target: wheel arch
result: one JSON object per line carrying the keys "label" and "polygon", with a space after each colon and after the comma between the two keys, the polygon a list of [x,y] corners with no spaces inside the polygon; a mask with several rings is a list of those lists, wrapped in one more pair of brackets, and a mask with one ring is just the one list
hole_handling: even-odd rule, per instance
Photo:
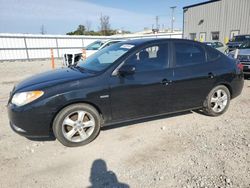
{"label": "wheel arch", "polygon": [[52,127],[53,125],[53,123],[55,119],[59,112],[68,106],[76,104],[86,104],[90,105],[95,108],[100,115],[101,120],[101,124],[104,121],[103,116],[103,114],[101,110],[98,106],[98,105],[95,104],[91,102],[83,100],[78,100],[76,101],[72,101],[66,104],[61,107],[56,111],[54,116],[50,123],[50,132],[53,133]]}
{"label": "wheel arch", "polygon": [[230,84],[224,82],[217,85],[217,86],[221,85],[226,87],[229,91],[230,95],[230,98],[232,98],[233,94],[233,90],[231,86],[230,85]]}

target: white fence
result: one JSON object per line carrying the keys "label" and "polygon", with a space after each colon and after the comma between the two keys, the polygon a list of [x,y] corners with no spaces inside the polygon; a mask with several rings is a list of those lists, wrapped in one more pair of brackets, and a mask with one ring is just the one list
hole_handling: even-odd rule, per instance
{"label": "white fence", "polygon": [[0,61],[11,60],[25,60],[40,59],[51,58],[51,49],[53,49],[54,57],[59,58],[66,52],[77,51],[81,51],[84,47],[93,42],[97,40],[122,39],[121,38],[125,39],[146,38],[182,38],[182,33],[181,32],[177,33],[152,34],[148,35],[129,35],[111,36],[107,37],[103,36],[78,36],[56,35],[41,35],[19,34],[0,34]]}

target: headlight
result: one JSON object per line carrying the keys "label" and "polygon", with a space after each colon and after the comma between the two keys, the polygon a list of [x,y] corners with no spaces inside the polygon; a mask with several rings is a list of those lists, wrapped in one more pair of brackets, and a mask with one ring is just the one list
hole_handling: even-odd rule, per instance
{"label": "headlight", "polygon": [[13,99],[12,97],[11,103],[16,105],[18,106],[22,106],[31,102],[41,97],[44,93],[43,91],[30,91],[28,92],[23,92],[14,94]]}

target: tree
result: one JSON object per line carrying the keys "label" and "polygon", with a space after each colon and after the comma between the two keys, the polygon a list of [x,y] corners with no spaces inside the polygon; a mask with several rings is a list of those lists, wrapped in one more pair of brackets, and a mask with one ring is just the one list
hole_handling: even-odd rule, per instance
{"label": "tree", "polygon": [[78,30],[76,30],[72,32],[67,33],[67,35],[85,35],[85,30],[86,30],[84,25],[79,25],[77,29]]}
{"label": "tree", "polygon": [[102,34],[103,35],[111,35],[109,34],[110,30],[109,16],[105,15],[103,16],[102,14],[100,17],[100,31]]}
{"label": "tree", "polygon": [[86,30],[84,25],[79,25],[77,29],[77,31],[79,34],[80,35],[84,35],[85,31]]}
{"label": "tree", "polygon": [[[91,35],[96,36],[105,35],[107,36],[117,34],[118,31],[116,30],[112,30],[110,26],[109,20],[109,16],[104,15],[106,16],[101,15],[100,18],[100,24],[99,31],[97,31],[91,30],[91,25],[92,25],[91,21],[87,20],[86,19],[85,25],[79,25],[78,28],[74,31],[66,33],[68,35]],[[122,33],[131,33],[128,31],[122,31]]]}
{"label": "tree", "polygon": [[92,23],[90,20],[86,20],[85,25],[87,33],[88,32],[90,32]]}

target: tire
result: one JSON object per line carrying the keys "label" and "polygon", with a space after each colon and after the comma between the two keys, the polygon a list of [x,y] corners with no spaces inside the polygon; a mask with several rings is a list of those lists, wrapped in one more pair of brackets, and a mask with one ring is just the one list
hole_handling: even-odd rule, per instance
{"label": "tire", "polygon": [[203,113],[209,116],[217,116],[221,115],[226,112],[229,106],[231,97],[230,94],[230,93],[227,87],[223,85],[218,85],[220,86],[217,86],[211,90],[203,104]]}
{"label": "tire", "polygon": [[78,103],[78,104],[69,105],[60,111],[55,118],[53,124],[53,131],[55,136],[59,142],[68,147],[73,147],[82,146],[87,144],[94,140],[98,135],[100,133],[101,123],[100,119],[100,115],[96,109],[92,106],[87,104],[82,103]]}

